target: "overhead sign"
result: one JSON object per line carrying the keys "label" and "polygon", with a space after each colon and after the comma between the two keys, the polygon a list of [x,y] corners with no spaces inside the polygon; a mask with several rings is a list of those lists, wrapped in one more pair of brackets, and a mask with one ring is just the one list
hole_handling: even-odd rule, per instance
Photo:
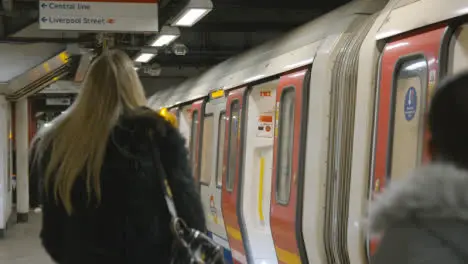
{"label": "overhead sign", "polygon": [[99,0],[77,1],[62,0],[57,1],[49,0],[40,0],[39,7],[40,12],[39,19],[40,29],[49,30],[97,31],[112,32],[158,32],[158,0]]}

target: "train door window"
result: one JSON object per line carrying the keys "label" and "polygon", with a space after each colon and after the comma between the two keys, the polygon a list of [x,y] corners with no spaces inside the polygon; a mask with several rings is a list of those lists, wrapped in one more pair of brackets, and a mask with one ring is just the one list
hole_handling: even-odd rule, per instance
{"label": "train door window", "polygon": [[190,137],[191,135],[191,105],[186,106],[182,107],[180,113],[179,112],[180,119],[178,119],[179,126],[179,130],[182,135],[185,138],[186,148],[189,149],[191,148],[190,142],[191,143]]}
{"label": "train door window", "polygon": [[[198,135],[198,111],[193,111],[192,116],[191,132],[190,141],[190,159],[193,171],[196,167],[196,147]],[[192,172],[195,174],[195,171]]]}
{"label": "train door window", "polygon": [[391,155],[388,156],[392,159],[389,161],[390,170],[387,174],[394,179],[406,175],[409,170],[416,167],[421,160],[423,140],[423,122],[427,84],[427,74],[428,69],[426,60],[421,57],[411,60],[407,60],[400,64],[394,79],[393,96],[393,110],[391,130],[389,134],[392,135],[390,147]]}
{"label": "train door window", "polygon": [[221,112],[219,119],[218,127],[217,154],[217,160],[216,177],[216,181],[217,187],[221,187],[222,185],[223,162],[224,156],[224,145],[225,139],[226,121],[225,123],[226,117],[225,112]]}
{"label": "train door window", "polygon": [[449,54],[448,69],[448,74],[453,75],[468,69],[468,24],[464,24],[457,29],[453,35],[450,42]]}
{"label": "train door window", "polygon": [[201,169],[200,182],[206,185],[210,185],[211,179],[211,175],[212,171],[211,170],[213,162],[213,155],[212,144],[213,132],[214,114],[209,114],[204,116],[203,125],[203,131],[201,155]]}
{"label": "train door window", "polygon": [[230,107],[229,126],[229,135],[228,158],[228,167],[226,181],[226,188],[229,192],[233,190],[234,182],[235,175],[237,167],[238,139],[239,126],[240,110],[240,104],[238,100],[236,100],[231,103]]}
{"label": "train door window", "polygon": [[279,130],[279,147],[277,157],[277,167],[278,165],[276,181],[276,199],[278,203],[284,205],[288,204],[290,196],[293,156],[294,128],[295,114],[294,116],[295,102],[295,91],[293,87],[284,90],[280,100]]}

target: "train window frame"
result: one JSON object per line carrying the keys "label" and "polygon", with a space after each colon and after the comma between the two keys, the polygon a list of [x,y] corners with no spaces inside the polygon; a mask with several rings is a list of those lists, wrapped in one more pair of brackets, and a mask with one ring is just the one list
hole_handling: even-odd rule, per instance
{"label": "train window frame", "polygon": [[[218,132],[217,147],[216,168],[216,176],[215,178],[216,188],[221,189],[223,184],[222,179],[223,174],[224,158],[224,145],[226,138],[226,111],[224,110],[219,113],[218,124]],[[221,126],[224,127],[224,133],[220,133],[221,131]]]}
{"label": "train window frame", "polygon": [[[197,147],[197,143],[199,134],[198,127],[199,123],[200,123],[198,119],[199,112],[198,110],[194,110],[191,114],[191,121],[190,142],[190,164],[192,168],[192,173],[194,177],[196,173],[195,169],[196,169],[195,163],[196,161]],[[197,116],[196,117],[196,118],[193,117]]]}
{"label": "train window frame", "polygon": [[[278,128],[278,146],[276,158],[275,162],[276,164],[276,179],[275,194],[276,204],[284,206],[288,206],[291,198],[292,176],[293,172],[294,140],[294,135],[295,129],[294,125],[295,121],[296,98],[297,92],[295,86],[288,86],[283,88],[280,96],[279,115],[278,124],[276,124]],[[292,129],[292,137],[289,137],[290,146],[291,150],[290,152],[284,152],[289,154],[287,158],[290,165],[287,182],[289,187],[284,189],[287,190],[287,199],[283,199],[280,196],[280,182],[283,152],[283,132],[282,128],[288,126],[285,126],[284,118],[286,113],[283,111],[284,100],[286,94],[293,94],[292,103],[292,122],[288,121],[287,125],[290,125],[290,129]]]}
{"label": "train window frame", "polygon": [[[385,170],[386,174],[386,181],[390,183],[393,175],[392,172],[395,130],[395,122],[398,82],[401,78],[400,77],[402,70],[406,64],[421,62],[424,62],[424,71],[423,75],[409,75],[409,77],[418,77],[421,82],[421,93],[420,97],[425,99],[421,101],[421,108],[418,110],[422,113],[426,112],[427,104],[428,81],[429,73],[430,69],[427,58],[423,53],[418,53],[399,57],[393,69],[391,95],[390,108],[389,129],[388,134],[389,132],[388,144],[386,156],[386,166]],[[426,125],[424,118],[424,114],[418,116],[420,124],[418,133],[417,160],[417,165],[419,165],[422,161],[424,142],[424,129]],[[410,72],[414,72],[414,70],[409,70]]]}
{"label": "train window frame", "polygon": [[[233,106],[237,103],[239,108],[238,109],[238,119],[241,115],[241,103],[239,99],[235,99],[229,103],[230,110],[229,113],[229,119],[228,150],[227,158],[226,179],[226,189],[228,192],[232,192],[234,188],[234,180],[236,176],[236,169],[235,169],[231,176],[231,155],[235,153],[235,161],[237,161],[237,157],[239,153],[239,143],[237,139],[239,135],[240,122],[238,120],[238,126],[236,126],[236,137],[234,142],[236,142],[234,150],[236,152],[232,153],[231,142],[232,137],[233,111]],[[234,168],[237,168],[235,165]],[[238,164],[233,164],[236,165]]]}
{"label": "train window frame", "polygon": [[[209,186],[211,185],[212,177],[212,170],[211,172],[212,166],[209,166],[208,170],[209,172],[209,178],[207,182],[203,181],[203,174],[202,176],[204,165],[203,167],[204,160],[203,153],[204,155],[205,145],[204,147],[205,140],[204,135],[205,131],[206,119],[208,117],[213,117],[213,125],[210,130],[213,130],[214,122],[214,114],[212,113],[205,113],[203,116],[203,120],[201,123],[203,124],[203,128],[201,130],[201,142],[199,150],[200,154],[200,175],[199,180],[200,184],[205,186]],[[210,155],[213,156],[213,155],[214,154]]]}
{"label": "train window frame", "polygon": [[[459,62],[458,57],[455,56],[457,44],[464,46],[462,41],[460,41],[465,39],[461,39],[462,34],[468,33],[468,21],[465,20],[464,22],[457,25],[451,30],[445,31],[443,41],[440,49],[441,51],[439,66],[440,68],[439,79],[440,81],[443,77],[456,75],[466,69],[466,63],[460,66],[454,63]],[[466,58],[464,58],[459,61],[465,62],[466,62]],[[454,68],[455,66],[459,66],[455,69]],[[464,54],[463,49],[462,53]]]}

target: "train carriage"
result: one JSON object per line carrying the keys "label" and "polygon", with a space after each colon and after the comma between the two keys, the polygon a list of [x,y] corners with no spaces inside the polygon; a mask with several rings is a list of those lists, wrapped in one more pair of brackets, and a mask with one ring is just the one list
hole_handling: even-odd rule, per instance
{"label": "train carriage", "polygon": [[468,68],[468,2],[464,0],[360,0],[355,1],[305,25],[279,39],[218,65],[201,76],[188,81],[168,92],[156,93],[151,101],[154,108],[167,107],[178,116],[181,133],[187,138],[194,175],[199,185],[209,229],[214,239],[230,251],[235,263],[367,263],[377,241],[368,240],[361,224],[372,195],[386,186],[393,175],[398,176],[428,159],[426,147],[427,136],[423,117],[436,83],[443,77]]}

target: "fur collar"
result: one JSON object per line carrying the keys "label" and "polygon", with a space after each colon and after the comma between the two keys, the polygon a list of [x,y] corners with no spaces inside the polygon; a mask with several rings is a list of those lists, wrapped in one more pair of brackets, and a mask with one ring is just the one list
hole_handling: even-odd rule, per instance
{"label": "fur collar", "polygon": [[167,143],[167,137],[178,133],[176,129],[169,124],[165,119],[155,112],[149,109],[143,109],[131,114],[121,116],[117,125],[111,133],[111,139],[118,148],[123,152],[135,157],[142,156],[146,156],[154,148],[154,144],[159,145]]}
{"label": "fur collar", "polygon": [[460,169],[451,164],[435,163],[415,169],[408,177],[394,182],[381,194],[377,196],[376,200],[372,203],[369,215],[369,226],[370,230],[373,234],[377,234],[398,222],[406,220],[412,217],[416,217],[422,219],[445,219],[468,220],[468,171]]}

